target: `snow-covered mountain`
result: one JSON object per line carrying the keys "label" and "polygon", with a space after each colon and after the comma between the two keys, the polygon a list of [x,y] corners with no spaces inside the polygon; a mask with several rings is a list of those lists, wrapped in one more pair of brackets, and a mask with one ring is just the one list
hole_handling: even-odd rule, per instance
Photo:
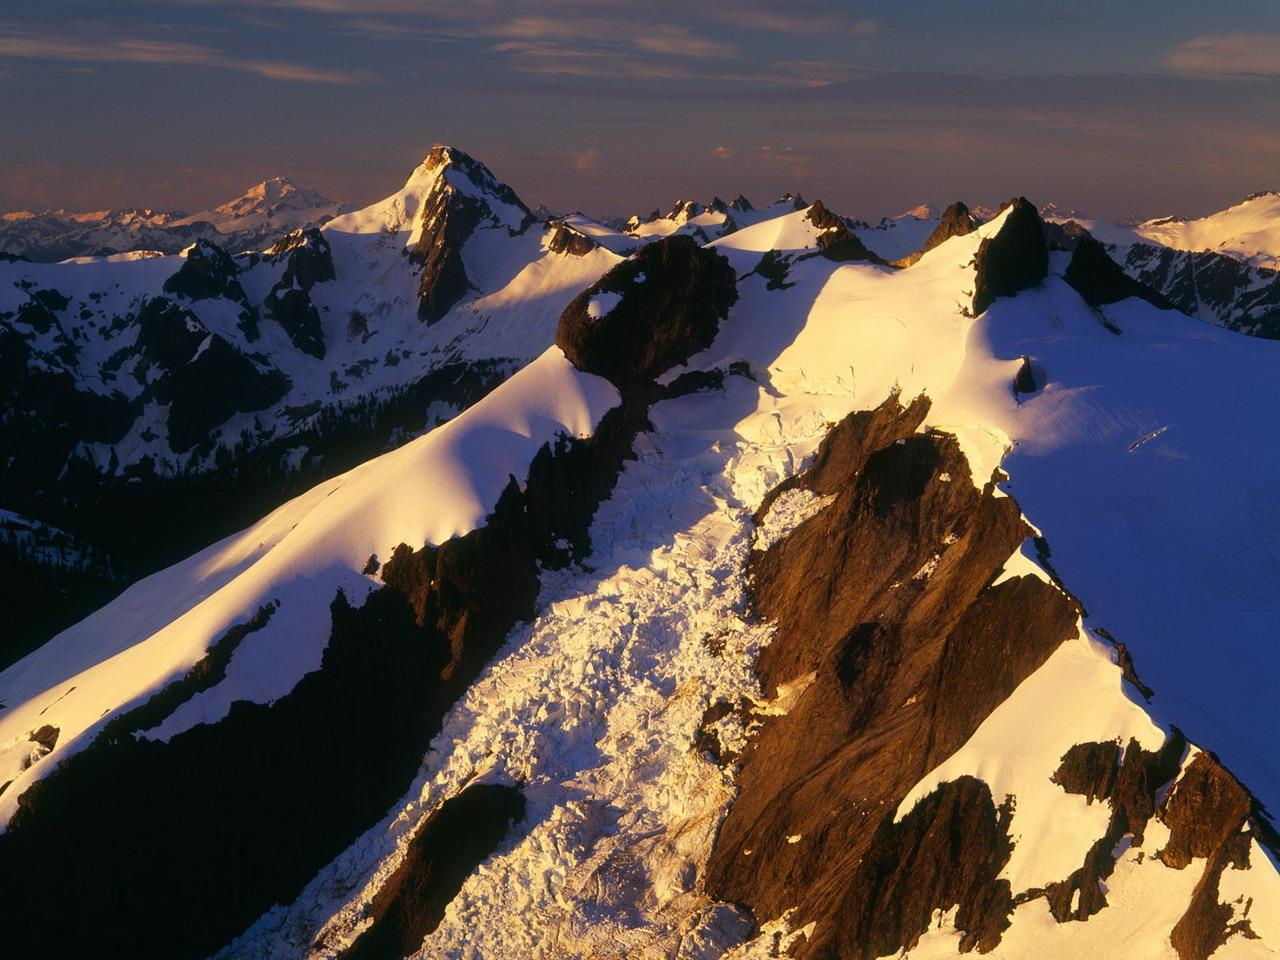
{"label": "snow-covered mountain", "polygon": [[[253,383],[288,383],[259,411],[265,436],[217,457],[220,423],[192,429],[197,472],[210,455],[223,497],[237,497],[247,450],[302,443],[281,407],[326,401],[326,372],[363,397],[491,364],[492,382],[444,402],[424,388],[396,434],[374,413],[342,421],[376,450],[207,547],[146,578],[0,673],[0,899],[17,919],[0,936],[14,955],[128,955],[132,957],[945,957],[975,950],[1002,958],[1256,958],[1280,950],[1275,721],[1279,451],[1270,439],[1280,346],[1188,318],[1112,261],[1103,238],[1049,223],[1019,197],[987,222],[955,203],[912,246],[796,198],[723,229],[730,213],[686,206],[620,231],[577,214],[542,223],[479,162],[438,147],[395,196],[243,259],[205,244],[177,259],[18,266],[5,344],[25,344],[27,378],[57,362],[57,390],[92,394],[112,350],[128,349],[109,388],[144,410],[171,452],[186,370],[211,353]],[[93,296],[120,284],[117,334],[101,335]],[[35,418],[58,393],[49,385],[19,397]],[[13,418],[2,433],[13,450],[40,429]],[[164,451],[117,441],[120,462]]]}
{"label": "snow-covered mountain", "polygon": [[1113,224],[1054,209],[1045,212],[1046,219],[1061,223],[1074,220],[1103,242],[1130,275],[1166,296],[1178,309],[1208,322],[1255,336],[1280,339],[1280,192],[1258,193],[1227,209],[1200,219],[1162,217],[1135,224]]}
{"label": "snow-covered mountain", "polygon": [[198,240],[210,240],[234,252],[261,249],[290,231],[318,227],[348,208],[317,193],[298,186],[286,178],[276,177],[249,188],[243,195],[214,208],[191,215],[178,211],[157,211],[133,208],[71,213],[61,210],[40,212],[23,211],[0,214],[0,253],[41,262],[54,262],[75,257],[112,255],[140,251],[169,254],[177,253]]}
{"label": "snow-covered mountain", "polygon": [[[65,263],[0,262],[0,388],[9,421],[0,436],[0,504],[65,529],[102,549],[124,574],[147,573],[233,531],[284,499],[448,418],[545,349],[564,304],[621,258],[602,248],[555,250],[556,228],[535,222],[520,200],[477,162],[456,150],[433,150],[393,197],[312,228],[281,234],[264,252],[234,256],[212,241],[200,240],[177,255],[158,257],[79,258]],[[240,493],[232,499],[219,494],[231,482]]]}

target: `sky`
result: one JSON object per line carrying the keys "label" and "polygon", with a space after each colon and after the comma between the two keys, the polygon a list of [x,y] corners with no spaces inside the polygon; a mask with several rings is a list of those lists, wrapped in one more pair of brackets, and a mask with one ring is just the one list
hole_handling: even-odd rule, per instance
{"label": "sky", "polygon": [[679,0],[47,0],[22,4],[0,4],[0,210],[136,206],[197,211],[234,197],[254,182],[279,174],[340,200],[362,205],[394,192],[434,143],[451,143],[483,161],[529,204],[608,217],[743,191],[757,204],[794,190],[849,215],[872,219],[927,201],[990,204],[1017,194],[1110,219],[1211,212],[1261,189],[1280,189],[1280,4],[1273,0],[1183,0],[855,3],[834,0]]}

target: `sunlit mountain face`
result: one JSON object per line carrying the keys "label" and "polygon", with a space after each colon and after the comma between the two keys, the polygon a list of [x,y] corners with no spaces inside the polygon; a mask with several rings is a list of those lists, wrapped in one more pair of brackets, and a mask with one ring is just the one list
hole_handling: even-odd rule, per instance
{"label": "sunlit mountain face", "polygon": [[1276,758],[1280,552],[1280,195],[1267,191],[1280,164],[1280,11],[1262,2],[1083,11],[922,3],[899,11],[821,1],[676,4],[311,2],[90,6],[56,0],[8,16],[0,35],[8,148],[0,178],[0,897],[0,957],[121,957],[163,960],[939,960],[1263,960],[1280,953],[1280,763]]}

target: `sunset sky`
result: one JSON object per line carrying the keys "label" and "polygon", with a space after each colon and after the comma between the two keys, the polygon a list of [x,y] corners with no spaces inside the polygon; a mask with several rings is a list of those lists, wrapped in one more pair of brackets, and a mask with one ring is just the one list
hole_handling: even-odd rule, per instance
{"label": "sunset sky", "polygon": [[1112,218],[1209,212],[1256,190],[1280,188],[1280,2],[1199,2],[956,3],[724,2],[524,2],[381,0],[43,0],[5,6],[0,21],[0,209],[141,206],[195,210],[234,196],[254,181],[280,174],[341,200],[365,203],[392,192],[434,142],[452,143],[483,160],[529,203],[612,216],[671,204],[677,197],[746,194],[758,203],[794,189],[852,215],[878,218],[925,200],[990,203],[1015,193]]}

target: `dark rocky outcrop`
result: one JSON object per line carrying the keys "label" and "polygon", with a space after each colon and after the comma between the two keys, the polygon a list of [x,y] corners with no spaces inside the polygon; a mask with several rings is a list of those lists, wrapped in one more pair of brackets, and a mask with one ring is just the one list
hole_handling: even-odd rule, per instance
{"label": "dark rocky outcrop", "polygon": [[[484,526],[462,537],[414,551],[402,545],[382,568],[384,586],[356,609],[340,592],[331,605],[332,628],[321,666],[271,705],[237,702],[218,724],[198,726],[163,742],[134,737],[210,682],[231,646],[256,626],[253,621],[214,644],[205,663],[140,707],[112,720],[94,742],[25,792],[7,833],[0,837],[0,897],[31,921],[23,929],[47,951],[171,958],[205,956],[236,935],[274,903],[288,903],[310,877],[386,811],[414,775],[445,710],[469,684],[518,620],[531,617],[538,588],[538,557],[553,557],[557,537],[569,534],[584,543],[591,513],[611,488],[632,436],[628,427],[618,436],[572,441],[543,451],[522,492],[513,479]],[[84,907],[69,915],[42,893],[54,883]],[[191,831],[192,823],[218,823],[218,830]],[[20,931],[13,948],[26,949]]]}
{"label": "dark rocky outcrop", "polygon": [[1081,296],[1087,303],[1096,308],[1132,297],[1140,298],[1161,309],[1172,309],[1173,306],[1167,298],[1131,277],[1111,258],[1102,244],[1086,234],[1078,238],[1064,278]]}
{"label": "dark rocky outcrop", "polygon": [[324,359],[325,347],[320,315],[309,294],[316,284],[333,280],[336,276],[330,245],[320,230],[312,228],[287,234],[269,250],[267,256],[273,262],[285,261],[285,266],[280,279],[266,295],[265,308],[269,316],[281,326],[300,350],[318,359]]}
{"label": "dark rocky outcrop", "polygon": [[949,239],[970,234],[982,223],[963,202],[957,201],[947,207],[944,211],[938,225],[926,240],[921,252],[927,253]]}
{"label": "dark rocky outcrop", "polygon": [[1122,755],[1119,744],[1115,742],[1075,744],[1062,756],[1060,766],[1051,779],[1069,793],[1083,795],[1088,803],[1107,800],[1112,795]]}
{"label": "dark rocky outcrop", "polygon": [[1011,209],[997,235],[982,240],[975,258],[976,277],[972,308],[974,315],[981,314],[999,297],[1013,296],[1022,290],[1038,286],[1048,274],[1048,248],[1041,219],[1035,207],[1021,196],[1011,202]]}
{"label": "dark rocky outcrop", "polygon": [[1032,394],[1038,391],[1043,386],[1043,377],[1037,378],[1035,366],[1032,362],[1030,357],[1024,355],[1021,359],[1019,368],[1013,379],[1013,391],[1015,395]]}
{"label": "dark rocky outcrop", "polygon": [[195,301],[207,299],[224,298],[248,305],[247,298],[238,280],[239,269],[234,260],[224,249],[211,241],[200,240],[189,248],[179,269],[164,282],[163,292]]}
{"label": "dark rocky outcrop", "polygon": [[277,285],[269,293],[265,301],[267,315],[282,327],[294,345],[303,352],[317,359],[323,359],[326,350],[320,315],[308,292],[302,289],[282,288]]}
{"label": "dark rocky outcrop", "polygon": [[330,244],[320,229],[310,228],[287,234],[268,250],[267,257],[274,262],[286,261],[280,284],[285,288],[295,287],[308,292],[318,283],[334,280],[336,276]]}
{"label": "dark rocky outcrop", "polygon": [[525,800],[518,787],[481,783],[472,785],[447,801],[424,821],[409,844],[403,860],[374,897],[368,908],[371,924],[349,949],[339,954],[342,960],[379,960],[409,956],[419,949],[425,936],[438,927],[446,907],[476,867],[495,850],[513,824],[524,817]]}
{"label": "dark rocky outcrop", "polygon": [[847,262],[858,261],[887,265],[886,261],[868,248],[853,232],[848,221],[832,212],[820,200],[812,203],[805,217],[821,231],[817,239],[821,254],[827,259],[838,262]]}
{"label": "dark rocky outcrop", "polygon": [[1062,883],[1051,884],[1045,893],[1053,916],[1061,922],[1085,919],[1107,906],[1105,881],[1114,869],[1117,845],[1129,833],[1135,846],[1142,845],[1146,826],[1154,815],[1169,827],[1171,837],[1155,856],[1171,869],[1187,869],[1195,858],[1206,863],[1184,913],[1170,933],[1170,939],[1181,960],[1205,960],[1232,935],[1253,936],[1247,919],[1233,920],[1232,906],[1218,902],[1219,882],[1224,869],[1249,867],[1250,838],[1272,836],[1254,798],[1210,753],[1197,753],[1156,810],[1157,791],[1176,777],[1188,745],[1176,728],[1162,749],[1152,754],[1131,741],[1117,769],[1115,744],[1079,744],[1069,750],[1053,779],[1070,792],[1110,801],[1112,813],[1107,832],[1090,851],[1083,866]]}
{"label": "dark rocky outcrop", "polygon": [[[654,377],[710,345],[737,296],[735,273],[725,257],[700,247],[691,237],[675,236],[646,245],[574,299],[561,314],[555,341],[578,369],[604,376],[626,393],[652,381]],[[609,311],[593,318],[590,303],[595,296],[613,294],[622,297]]]}
{"label": "dark rocky outcrop", "polygon": [[1046,241],[1051,251],[1062,251],[1073,252],[1082,237],[1092,237],[1083,226],[1074,220],[1063,222],[1050,221],[1046,220],[1044,226]]}
{"label": "dark rocky outcrop", "polygon": [[963,202],[957,201],[948,206],[942,215],[938,224],[926,240],[921,250],[909,255],[896,262],[902,266],[908,266],[919,260],[922,256],[951,238],[971,234],[982,222]]}
{"label": "dark rocky outcrop", "polygon": [[1248,335],[1280,340],[1280,272],[1251,266],[1225,254],[1213,251],[1189,252],[1147,243],[1135,243],[1127,249],[1123,266],[1126,273],[1167,298],[1179,311]]}
{"label": "dark rocky outcrop", "polygon": [[577,257],[584,256],[598,247],[597,243],[587,235],[575,229],[563,221],[554,221],[549,224],[551,235],[547,242],[548,249],[552,252]]}
{"label": "dark rocky outcrop", "polygon": [[[429,170],[444,168],[423,203],[421,217],[422,230],[418,241],[409,252],[410,261],[422,268],[419,289],[419,315],[428,325],[437,322],[474,287],[466,271],[461,250],[471,234],[484,223],[497,227],[499,222],[484,195],[521,211],[523,219],[515,233],[522,232],[537,219],[508,186],[497,181],[487,167],[462,152],[450,147],[436,146],[425,161]],[[455,170],[467,178],[483,196],[475,196],[450,183],[448,170]]]}
{"label": "dark rocky outcrop", "polygon": [[279,400],[288,390],[289,380],[276,369],[264,369],[221,336],[211,332],[192,312],[165,298],[152,298],[144,304],[137,315],[138,345],[147,364],[158,368],[162,375],[149,381],[143,396],[169,405],[167,423],[170,447],[176,452],[184,452],[209,439],[209,433],[235,413],[262,410]]}
{"label": "dark rocky outcrop", "polygon": [[1142,844],[1146,825],[1156,811],[1156,792],[1175,777],[1187,744],[1176,728],[1159,751],[1145,751],[1135,740],[1129,743],[1121,759],[1118,743],[1074,745],[1063,757],[1060,767],[1051,778],[1067,792],[1084,795],[1089,802],[1109,802],[1112,810],[1106,833],[1090,848],[1082,865],[1063,881],[1050,884],[1043,892],[1051,913],[1058,922],[1084,920],[1106,907],[1105,882],[1113,873],[1117,860],[1117,846],[1126,834],[1131,834],[1135,845]]}
{"label": "dark rocky outcrop", "polygon": [[969,776],[939,786],[896,825],[890,817],[881,821],[868,848],[849,881],[837,919],[838,928],[812,956],[866,960],[892,955],[912,944],[932,923],[936,909],[957,906],[955,926],[964,931],[959,950],[987,952],[996,946],[1008,925],[1012,902],[1008,881],[997,879],[1013,848],[1007,832],[1013,805],[1007,802],[996,808],[987,785]]}
{"label": "dark rocky outcrop", "polygon": [[[586,554],[591,516],[614,485],[651,400],[663,395],[661,388],[628,377],[622,404],[605,416],[592,437],[548,443],[534,458],[522,489],[513,476],[484,526],[438,545],[400,546],[380,569],[384,585],[354,608],[340,590],[330,606],[332,630],[319,667],[271,705],[237,701],[223,721],[194,727],[163,742],[136,737],[216,677],[231,644],[255,627],[252,621],[213,644],[203,664],[141,706],[111,720],[95,740],[26,791],[0,845],[0,898],[28,921],[9,941],[14,949],[132,956],[176,958],[204,956],[233,938],[273,904],[290,902],[309,878],[387,811],[413,777],[442,717],[519,621],[534,616],[540,569]],[[450,861],[448,881],[417,897],[459,831],[424,824],[412,864],[384,898],[373,944],[408,942],[431,922],[470,867],[519,811],[508,796],[482,833],[463,844],[468,855]],[[688,355],[724,298],[718,271],[732,271],[723,260],[694,246],[692,259],[666,261],[661,248],[643,262],[658,272],[680,261],[699,282],[692,314],[684,301],[667,302],[645,327],[662,345],[634,344],[648,360],[645,377],[662,372],[655,358]],[[69,914],[45,893],[55,885],[84,908]],[[217,830],[192,830],[190,825],[217,823]],[[288,616],[286,609],[258,616]]]}
{"label": "dark rocky outcrop", "polygon": [[796,285],[794,282],[788,282],[790,263],[786,256],[777,250],[765,251],[753,272],[765,279],[767,290],[782,290]]}
{"label": "dark rocky outcrop", "polygon": [[[721,829],[708,869],[708,888],[716,897],[746,904],[763,921],[794,907],[793,927],[817,920],[814,936],[798,949],[800,957],[878,956],[910,944],[927,927],[932,910],[964,903],[962,930],[970,943],[991,947],[1012,907],[1008,886],[993,882],[1002,862],[1003,816],[985,789],[971,784],[943,789],[895,828],[892,812],[916,783],[967,739],[987,715],[1073,633],[1078,609],[1068,597],[1039,579],[1021,576],[990,585],[1028,532],[1013,501],[974,489],[965,458],[951,436],[915,433],[929,406],[922,398],[903,409],[894,397],[877,409],[852,415],[832,430],[807,473],[787,484],[835,495],[834,502],[751,562],[753,598],[760,616],[777,621],[777,634],[756,663],[763,690],[771,696],[787,683],[804,686],[788,713],[767,719],[743,760],[739,795]],[[960,844],[941,856],[928,855],[945,836]],[[971,828],[984,842],[968,849],[959,834]],[[922,891],[900,904],[906,884]]]}

